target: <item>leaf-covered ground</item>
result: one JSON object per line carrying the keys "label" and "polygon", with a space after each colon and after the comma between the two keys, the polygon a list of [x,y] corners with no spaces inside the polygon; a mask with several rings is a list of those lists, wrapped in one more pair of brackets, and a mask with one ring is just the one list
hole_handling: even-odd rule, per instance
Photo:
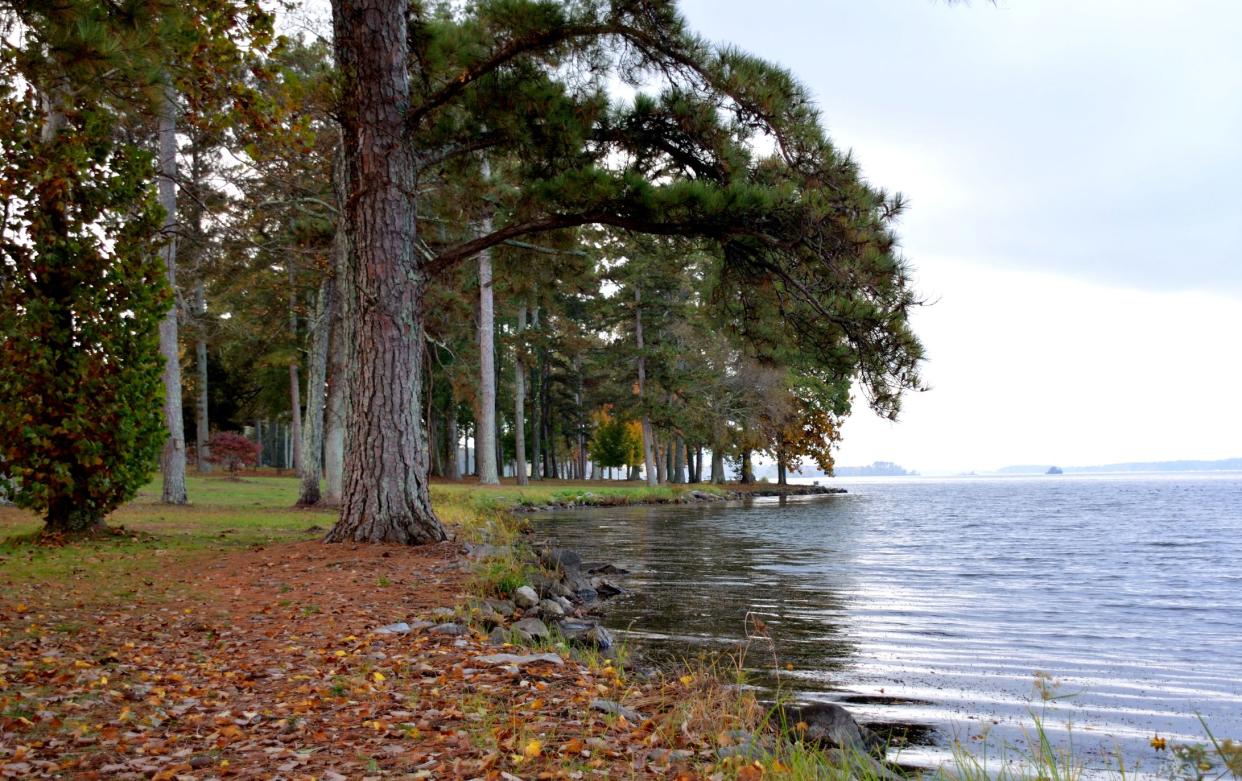
{"label": "leaf-covered ground", "polygon": [[[330,522],[331,515],[272,509],[269,518],[248,525],[246,513],[264,513],[232,498],[182,513],[206,515],[186,529],[186,518],[154,505],[121,511],[130,531],[113,539],[56,549],[9,543],[0,554],[0,777],[161,778],[652,778],[720,775],[710,762],[735,717],[701,707],[715,696],[710,685],[687,676],[656,681],[627,680],[608,663],[540,662],[516,668],[482,663],[480,657],[501,651],[477,631],[459,638],[420,631],[388,636],[373,631],[393,622],[432,617],[433,610],[462,604],[468,576],[455,543],[425,548],[321,544],[306,527]],[[643,713],[641,724],[590,709],[594,698],[617,700]],[[10,509],[0,512],[0,533],[25,530],[29,517]],[[743,778],[759,769],[742,767]]]}

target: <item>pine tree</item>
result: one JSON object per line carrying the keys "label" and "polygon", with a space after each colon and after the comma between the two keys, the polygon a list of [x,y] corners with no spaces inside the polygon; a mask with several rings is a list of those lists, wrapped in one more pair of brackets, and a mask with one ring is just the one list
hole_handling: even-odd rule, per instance
{"label": "pine tree", "polygon": [[[829,349],[851,360],[878,411],[895,415],[902,392],[918,385],[919,346],[905,322],[905,310],[913,304],[888,226],[900,203],[863,183],[855,164],[825,139],[809,96],[786,72],[732,50],[712,48],[688,33],[670,0],[569,4],[483,0],[458,9],[388,0],[334,0],[335,53],[342,73],[341,106],[351,198],[344,222],[356,254],[342,281],[346,298],[368,304],[352,308],[357,360],[348,373],[352,381],[346,487],[341,518],[330,540],[426,542],[445,538],[428,500],[426,437],[421,420],[426,294],[436,277],[493,246],[550,231],[598,223],[650,234],[695,236],[717,244],[726,284],[765,285],[798,302],[797,327],[812,331],[817,318],[833,324]],[[448,182],[483,153],[514,162],[512,191],[498,196],[491,233],[480,235],[462,224],[442,238],[425,228],[423,190]],[[608,75],[632,76],[658,70],[666,87],[656,96],[641,94],[631,105],[610,104],[605,87]],[[774,142],[776,154],[756,155],[760,135]],[[468,203],[461,211],[477,215],[482,207]]]}

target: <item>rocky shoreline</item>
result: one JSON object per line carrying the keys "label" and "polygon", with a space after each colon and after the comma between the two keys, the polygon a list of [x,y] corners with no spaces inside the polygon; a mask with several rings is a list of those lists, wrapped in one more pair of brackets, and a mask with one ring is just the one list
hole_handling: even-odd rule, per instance
{"label": "rocky shoreline", "polygon": [[592,507],[682,504],[718,503],[741,501],[756,498],[822,496],[846,494],[845,488],[811,485],[769,486],[760,484],[751,490],[731,490],[715,491],[691,489],[672,497],[642,497],[635,499],[586,491],[573,496],[544,503],[520,503],[510,509],[517,513],[532,513]]}
{"label": "rocky shoreline", "polygon": [[[462,609],[440,608],[432,617],[443,622],[420,621],[377,628],[377,634],[424,631],[439,635],[456,636],[470,634],[472,625],[487,633],[488,640],[498,652],[477,658],[476,663],[507,668],[516,673],[531,664],[564,665],[562,656],[547,650],[554,642],[563,641],[571,658],[584,663],[590,655],[645,679],[658,679],[660,670],[639,662],[632,652],[618,660],[616,642],[601,620],[607,600],[627,592],[617,581],[629,572],[610,563],[586,564],[578,553],[548,544],[529,554],[529,563],[538,567],[525,583],[503,598],[480,598],[469,601]],[[812,702],[779,705],[767,730],[752,732],[737,730],[715,752],[715,760],[767,761],[793,743],[817,746],[833,764],[881,781],[898,781],[906,777],[886,761],[884,741],[836,703]],[[596,698],[588,704],[593,711],[625,718],[630,724],[642,724],[646,716],[618,701]],[[515,554],[515,549],[486,545],[467,545],[463,552],[473,566],[495,557]],[[839,489],[811,493],[841,493]]]}

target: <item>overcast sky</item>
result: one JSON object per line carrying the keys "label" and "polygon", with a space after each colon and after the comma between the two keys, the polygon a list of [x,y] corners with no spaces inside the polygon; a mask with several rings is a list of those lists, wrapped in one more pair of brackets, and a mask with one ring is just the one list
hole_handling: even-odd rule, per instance
{"label": "overcast sky", "polygon": [[1019,463],[1078,465],[1123,461],[1242,456],[1242,188],[1242,3],[1235,0],[1006,0],[953,5],[926,0],[683,0],[682,9],[697,32],[785,65],[810,87],[821,105],[824,124],[840,147],[852,149],[870,180],[911,199],[899,233],[922,292],[935,303],[917,314],[916,325],[927,346],[929,392],[910,398],[901,423],[889,424],[860,409],[847,423],[838,464],[891,460],[925,472],[981,471]]}

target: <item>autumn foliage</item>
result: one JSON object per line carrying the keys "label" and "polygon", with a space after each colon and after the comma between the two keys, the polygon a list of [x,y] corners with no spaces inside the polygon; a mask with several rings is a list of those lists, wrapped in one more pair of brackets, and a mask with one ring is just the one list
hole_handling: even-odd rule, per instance
{"label": "autumn foliage", "polygon": [[211,437],[209,443],[210,453],[209,460],[214,464],[224,466],[235,479],[240,469],[246,466],[257,466],[261,450],[260,444],[247,438],[242,434],[235,432],[218,432]]}

